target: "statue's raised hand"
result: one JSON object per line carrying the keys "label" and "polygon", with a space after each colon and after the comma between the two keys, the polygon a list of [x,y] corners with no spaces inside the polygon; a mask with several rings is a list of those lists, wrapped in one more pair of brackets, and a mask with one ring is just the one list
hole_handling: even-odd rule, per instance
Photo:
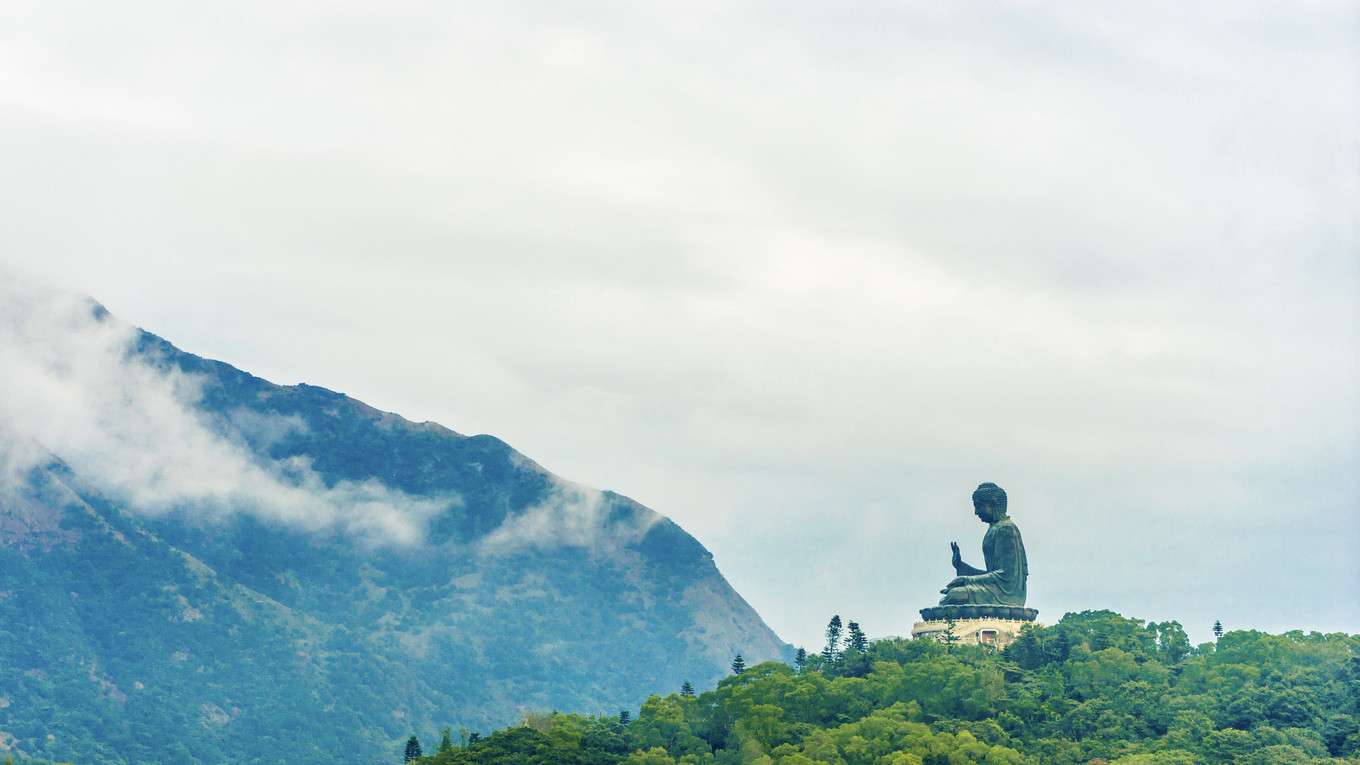
{"label": "statue's raised hand", "polygon": [[960,568],[962,564],[960,549],[957,542],[950,542],[951,552],[951,563],[957,572]]}

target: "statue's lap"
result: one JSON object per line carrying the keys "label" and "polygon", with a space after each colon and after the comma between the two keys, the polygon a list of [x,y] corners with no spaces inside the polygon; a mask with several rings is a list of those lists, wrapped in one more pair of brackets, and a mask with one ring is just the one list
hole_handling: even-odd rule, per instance
{"label": "statue's lap", "polygon": [[937,621],[953,619],[1002,619],[1024,621],[1034,621],[1039,613],[1036,609],[995,603],[991,604],[951,604],[921,609],[920,614],[925,621]]}

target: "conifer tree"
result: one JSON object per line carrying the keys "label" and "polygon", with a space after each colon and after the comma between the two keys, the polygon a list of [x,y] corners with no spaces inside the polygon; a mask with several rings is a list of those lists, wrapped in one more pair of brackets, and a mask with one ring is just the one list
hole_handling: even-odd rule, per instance
{"label": "conifer tree", "polygon": [[735,657],[731,665],[732,672],[737,675],[742,674],[746,667],[745,661],[741,654],[738,653]]}
{"label": "conifer tree", "polygon": [[407,740],[404,753],[404,762],[409,763],[423,756],[422,749],[417,737],[413,734]]}
{"label": "conifer tree", "polygon": [[619,714],[619,724],[626,726],[631,722],[631,716],[629,710],[621,710]]}
{"label": "conifer tree", "polygon": [[857,622],[851,621],[847,624],[849,636],[847,646],[847,650],[859,655],[867,654],[868,650],[868,642],[867,637]]}
{"label": "conifer tree", "polygon": [[441,732],[441,739],[437,751],[441,753],[452,751],[454,747],[453,745],[450,727],[445,727]]}
{"label": "conifer tree", "polygon": [[471,746],[479,742],[481,737],[479,732],[474,731],[469,734],[468,741],[468,745]]}
{"label": "conifer tree", "polygon": [[946,630],[943,635],[943,639],[946,645],[947,650],[950,650],[954,644],[960,642],[961,638],[956,634],[957,622],[952,616],[947,621],[946,626]]}
{"label": "conifer tree", "polygon": [[689,680],[684,680],[681,687],[680,694],[684,697],[695,697],[695,692],[693,687]]}
{"label": "conifer tree", "polygon": [[807,659],[807,652],[803,647],[799,647],[796,652],[794,658],[794,664],[796,669],[799,673],[803,672],[806,667]]}
{"label": "conifer tree", "polygon": [[1212,630],[1216,640],[1221,638],[1224,632],[1223,627],[1220,620],[1216,620],[1213,625]]}
{"label": "conifer tree", "polygon": [[826,644],[821,653],[822,658],[828,668],[834,666],[839,658],[839,644],[842,631],[842,622],[839,615],[833,615],[826,629]]}

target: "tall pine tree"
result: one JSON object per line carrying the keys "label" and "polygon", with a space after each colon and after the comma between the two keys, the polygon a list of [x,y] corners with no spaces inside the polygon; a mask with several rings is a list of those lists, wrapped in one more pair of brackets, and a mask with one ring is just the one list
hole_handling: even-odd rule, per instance
{"label": "tall pine tree", "polygon": [[1216,640],[1222,637],[1224,630],[1220,620],[1216,620],[1213,625],[1212,630]]}
{"label": "tall pine tree", "polygon": [[807,659],[807,652],[803,647],[799,647],[796,652],[794,658],[794,664],[796,669],[799,673],[803,672],[806,667]]}
{"label": "tall pine tree", "polygon": [[746,667],[745,661],[741,654],[737,654],[732,662],[731,667],[733,674],[739,675],[743,673]]}
{"label": "tall pine tree", "polygon": [[942,636],[942,638],[946,646],[946,650],[952,650],[953,645],[961,641],[961,637],[958,636],[956,632],[958,625],[956,619],[951,616],[947,621],[946,625],[946,629]]}
{"label": "tall pine tree", "polygon": [[409,763],[423,756],[421,745],[414,733],[408,739],[405,746],[404,755],[404,762]]}
{"label": "tall pine tree", "polygon": [[443,753],[448,752],[454,749],[450,727],[444,727],[441,732],[441,739],[436,752]]}
{"label": "tall pine tree", "polygon": [[851,621],[847,625],[849,637],[847,644],[847,650],[859,655],[865,655],[868,651],[868,642],[867,637],[857,622]]}
{"label": "tall pine tree", "polygon": [[826,629],[826,644],[821,654],[826,669],[830,669],[838,662],[840,654],[840,640],[842,632],[842,622],[839,615],[833,615]]}
{"label": "tall pine tree", "polygon": [[681,687],[680,693],[682,697],[695,697],[695,692],[693,687],[689,680],[684,680]]}

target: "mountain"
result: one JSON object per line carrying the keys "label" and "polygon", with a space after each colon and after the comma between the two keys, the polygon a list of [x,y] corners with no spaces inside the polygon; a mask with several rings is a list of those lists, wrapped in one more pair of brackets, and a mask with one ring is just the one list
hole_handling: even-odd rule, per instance
{"label": "mountain", "polygon": [[[149,333],[130,329],[114,354],[124,378],[91,385],[81,401],[107,399],[132,416],[103,429],[119,437],[69,446],[70,422],[29,444],[11,427],[9,475],[0,487],[0,749],[24,756],[98,763],[389,763],[412,731],[429,738],[444,725],[484,731],[534,709],[613,713],[636,706],[657,688],[715,684],[738,651],[751,662],[786,657],[790,650],[723,578],[708,551],[675,523],[626,497],[565,482],[491,435],[466,436],[432,423],[414,423],[322,387],[276,385],[225,364],[194,356]],[[52,349],[53,385],[89,366]],[[137,428],[164,419],[163,408],[182,405],[190,422],[145,433]],[[139,394],[159,387],[176,392],[172,403],[142,403]],[[96,307],[91,320],[101,327],[115,320]]]}

